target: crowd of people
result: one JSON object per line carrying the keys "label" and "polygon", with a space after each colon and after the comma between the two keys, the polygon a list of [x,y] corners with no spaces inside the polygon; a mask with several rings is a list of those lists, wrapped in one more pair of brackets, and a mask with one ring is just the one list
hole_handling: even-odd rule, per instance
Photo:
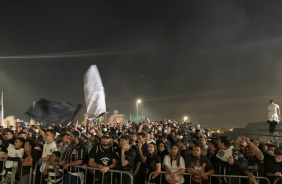
{"label": "crowd of people", "polygon": [[[167,183],[180,184],[185,183],[189,184],[206,183],[220,184],[239,183],[238,178],[229,179],[228,175],[248,176],[240,182],[246,183],[250,181],[254,183],[263,182],[256,179],[257,176],[266,177],[273,183],[276,178],[282,177],[282,148],[267,143],[263,143],[258,140],[245,137],[239,137],[235,141],[226,136],[219,136],[210,133],[208,129],[202,130],[199,124],[194,125],[190,123],[174,121],[149,122],[145,121],[138,123],[129,121],[125,124],[116,122],[112,124],[105,125],[73,126],[62,127],[53,125],[43,125],[19,126],[0,129],[0,157],[6,162],[0,162],[2,173],[1,183],[13,183],[26,184],[34,179],[37,183],[70,184],[89,183],[120,184],[131,184],[129,175],[125,174],[122,175],[118,172],[112,173],[108,170],[125,171],[131,175],[135,183],[140,184],[148,183],[152,184]],[[227,177],[209,177],[212,175],[224,175]],[[96,168],[95,172],[89,168]],[[36,166],[37,161],[42,161]]]}

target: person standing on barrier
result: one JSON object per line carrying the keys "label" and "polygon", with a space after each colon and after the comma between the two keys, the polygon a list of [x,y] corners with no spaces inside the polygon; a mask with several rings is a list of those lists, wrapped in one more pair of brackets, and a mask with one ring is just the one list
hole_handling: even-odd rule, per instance
{"label": "person standing on barrier", "polygon": [[187,172],[192,174],[191,177],[191,184],[196,184],[200,183],[202,184],[206,184],[208,180],[210,175],[214,174],[214,170],[213,166],[210,161],[206,156],[201,155],[202,151],[201,152],[201,147],[198,143],[193,146],[192,155],[189,155],[189,158],[185,158],[186,162],[185,164],[187,169]]}
{"label": "person standing on barrier", "polygon": [[[268,160],[265,164],[265,169],[266,177],[268,177],[272,184],[277,178],[282,177],[282,148],[280,147],[276,147],[274,151],[274,156],[273,156],[270,158]],[[281,184],[282,183],[282,179],[278,180],[277,184]]]}
{"label": "person standing on barrier", "polygon": [[146,135],[143,133],[139,133],[137,137],[138,144],[138,148],[140,156],[141,164],[138,174],[139,176],[139,180],[140,184],[144,184],[145,182],[146,172],[147,166],[146,161],[149,154],[148,149],[148,143],[146,143]]}
{"label": "person standing on barrier", "polygon": [[275,135],[276,135],[275,130],[276,125],[278,124],[281,118],[280,115],[280,110],[279,105],[275,104],[273,100],[269,100],[269,104],[271,104],[267,107],[268,113],[268,121],[267,121],[269,125],[269,130],[270,134]]}
{"label": "person standing on barrier", "polygon": [[[160,182],[161,164],[161,159],[158,153],[157,147],[155,143],[151,142],[152,143],[149,143],[148,149],[149,155],[147,159],[147,166],[146,177],[147,181],[151,184],[159,184]],[[151,174],[151,173],[155,173],[150,177],[152,178],[149,178]]]}
{"label": "person standing on barrier", "polygon": [[[136,155],[136,153],[133,148],[132,149],[129,143],[130,143],[130,136],[128,135],[123,135],[120,139],[120,145],[121,147],[119,160],[118,165],[118,170],[125,171],[129,172],[130,173],[133,178],[134,176],[133,172],[134,170],[134,162]],[[125,184],[129,184],[130,178],[127,174],[122,174],[122,176],[118,176],[118,179],[119,183]]]}
{"label": "person standing on barrier", "polygon": [[80,168],[74,167],[76,166],[80,166],[82,165],[85,158],[87,158],[87,152],[79,140],[80,134],[81,133],[77,131],[73,131],[70,136],[70,141],[71,145],[67,148],[63,157],[63,159],[60,163],[64,168],[65,172],[64,177],[64,184],[76,184],[83,183],[84,181],[84,175],[82,169]]}
{"label": "person standing on barrier", "polygon": [[99,180],[94,183],[101,184],[109,184],[114,183],[115,178],[111,178],[111,173],[107,171],[116,167],[117,158],[115,153],[113,149],[114,148],[110,146],[110,137],[109,133],[105,133],[101,139],[101,143],[98,145],[94,146],[92,150],[91,149],[91,153],[89,161],[89,166],[100,169],[100,171],[95,171],[95,177]]}
{"label": "person standing on barrier", "polygon": [[180,184],[184,183],[184,178],[182,174],[183,173],[185,172],[185,162],[183,157],[181,155],[180,157],[180,152],[178,146],[176,145],[171,145],[169,155],[166,155],[163,162],[164,168],[167,173],[165,176],[167,182],[173,184]]}

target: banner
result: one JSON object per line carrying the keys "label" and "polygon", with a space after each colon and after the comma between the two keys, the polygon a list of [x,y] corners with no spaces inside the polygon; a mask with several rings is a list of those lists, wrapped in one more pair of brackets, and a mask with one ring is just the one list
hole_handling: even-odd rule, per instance
{"label": "banner", "polygon": [[100,116],[106,112],[106,108],[105,97],[104,89],[100,75],[96,65],[91,65],[87,72],[85,73],[84,80],[84,87],[85,99],[87,110],[87,115],[89,120],[93,120],[98,118]]}
{"label": "banner", "polygon": [[55,124],[57,125],[61,124],[63,127],[67,125],[74,117],[77,113],[81,106],[80,104],[76,105],[68,103],[64,101],[48,101],[50,100],[41,99],[35,103],[35,106],[30,108],[26,113],[29,116],[36,122],[43,123],[47,125]]}

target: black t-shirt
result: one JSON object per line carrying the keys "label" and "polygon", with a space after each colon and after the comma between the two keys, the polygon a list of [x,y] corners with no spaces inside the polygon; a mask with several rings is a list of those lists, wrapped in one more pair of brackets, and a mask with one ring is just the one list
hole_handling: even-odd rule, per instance
{"label": "black t-shirt", "polygon": [[130,150],[124,152],[125,158],[126,161],[127,159],[128,163],[126,166],[122,166],[121,157],[121,150],[119,150],[119,169],[123,171],[126,171],[133,172],[134,168],[134,162],[136,155],[136,151],[132,148],[128,149]]}
{"label": "black t-shirt", "polygon": [[[268,158],[266,162],[265,163],[265,175],[266,173],[270,173],[281,172],[282,174],[282,162],[276,162],[274,156],[273,156],[269,158]],[[276,175],[275,177],[269,177],[272,182],[275,180],[276,177],[277,179]]]}
{"label": "black t-shirt", "polygon": [[[147,175],[147,179],[149,179],[150,174],[155,171],[156,171],[156,165],[160,164],[161,166],[161,158],[158,154],[155,159],[155,165],[152,167],[150,163],[154,160],[153,159],[147,158],[146,164],[147,162],[147,167],[149,171]],[[150,181],[153,183],[161,183],[159,182],[160,178],[160,175],[159,175],[153,180]]]}
{"label": "black t-shirt", "polygon": [[142,162],[140,155],[140,153],[138,147],[134,145],[132,145],[132,149],[134,149],[136,153],[136,156],[134,160],[134,169],[135,169],[138,163],[138,162]]}
{"label": "black t-shirt", "polygon": [[108,166],[112,164],[113,159],[117,160],[117,157],[112,147],[107,148],[109,149],[105,149],[100,145],[95,145],[91,151],[90,159],[91,158],[93,158],[95,162],[96,163],[104,166]]}
{"label": "black t-shirt", "polygon": [[180,151],[180,155],[184,158],[184,161],[187,157],[187,156],[191,154],[191,151],[189,149],[185,149],[185,150]]}
{"label": "black t-shirt", "polygon": [[[185,160],[185,166],[186,168],[190,168],[194,169],[198,171],[207,172],[210,170],[214,170],[213,166],[210,161],[206,156],[202,156],[201,154],[200,158],[197,158],[192,155],[188,155],[190,156]],[[199,175],[191,175],[191,178],[194,182],[199,183],[202,181],[203,181]]]}
{"label": "black t-shirt", "polygon": [[[156,166],[152,167],[150,163],[150,159],[148,160],[147,158],[147,167],[149,171],[149,173],[151,173],[155,171],[156,170]],[[160,164],[161,164],[161,159],[159,155],[156,156],[155,165]]]}
{"label": "black t-shirt", "polygon": [[[110,166],[113,162],[113,160],[117,160],[117,156],[113,148],[114,147],[110,147],[106,149],[105,149],[99,144],[100,145],[95,145],[91,150],[90,154],[90,158],[94,159],[94,162],[101,165],[106,166]],[[110,172],[106,172],[104,176],[104,182],[105,184],[110,183],[111,179],[111,174]],[[100,171],[96,171],[95,175],[97,176],[98,180],[98,181],[102,180],[103,175]]]}
{"label": "black t-shirt", "polygon": [[262,176],[260,177],[264,176],[264,164],[263,160],[260,160],[255,157],[256,158],[252,158],[246,157],[247,165],[246,171],[247,170],[255,176]]}
{"label": "black t-shirt", "polygon": [[162,171],[164,171],[163,164],[164,157],[167,155],[169,155],[169,152],[166,150],[162,151],[164,152],[158,152],[159,155],[161,159]]}
{"label": "black t-shirt", "polygon": [[214,154],[212,154],[209,149],[207,152],[207,155],[206,155],[211,162],[214,167],[216,166],[217,162],[216,153],[217,155],[218,149],[217,151],[216,149]]}

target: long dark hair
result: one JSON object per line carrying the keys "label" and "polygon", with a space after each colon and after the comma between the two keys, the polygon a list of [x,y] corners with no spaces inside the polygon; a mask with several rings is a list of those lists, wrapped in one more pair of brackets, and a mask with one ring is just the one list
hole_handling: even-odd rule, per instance
{"label": "long dark hair", "polygon": [[149,154],[147,162],[148,167],[152,168],[154,171],[156,168],[156,157],[158,156],[158,152],[157,147],[155,143],[151,142],[150,144],[149,142],[149,145],[153,145],[154,149],[154,150],[153,154]]}
{"label": "long dark hair", "polygon": [[180,153],[179,148],[177,144],[172,144],[170,147],[170,153],[169,153],[171,165],[172,167],[173,157],[171,153],[171,152],[173,148],[173,147],[177,147],[178,151],[177,155],[176,156],[177,166],[181,165],[180,164]]}
{"label": "long dark hair", "polygon": [[163,144],[165,149],[163,152],[165,153],[169,153],[166,145],[162,140],[157,140],[156,143],[158,151],[158,154],[162,153],[160,152],[158,146],[160,145],[158,144]]}

